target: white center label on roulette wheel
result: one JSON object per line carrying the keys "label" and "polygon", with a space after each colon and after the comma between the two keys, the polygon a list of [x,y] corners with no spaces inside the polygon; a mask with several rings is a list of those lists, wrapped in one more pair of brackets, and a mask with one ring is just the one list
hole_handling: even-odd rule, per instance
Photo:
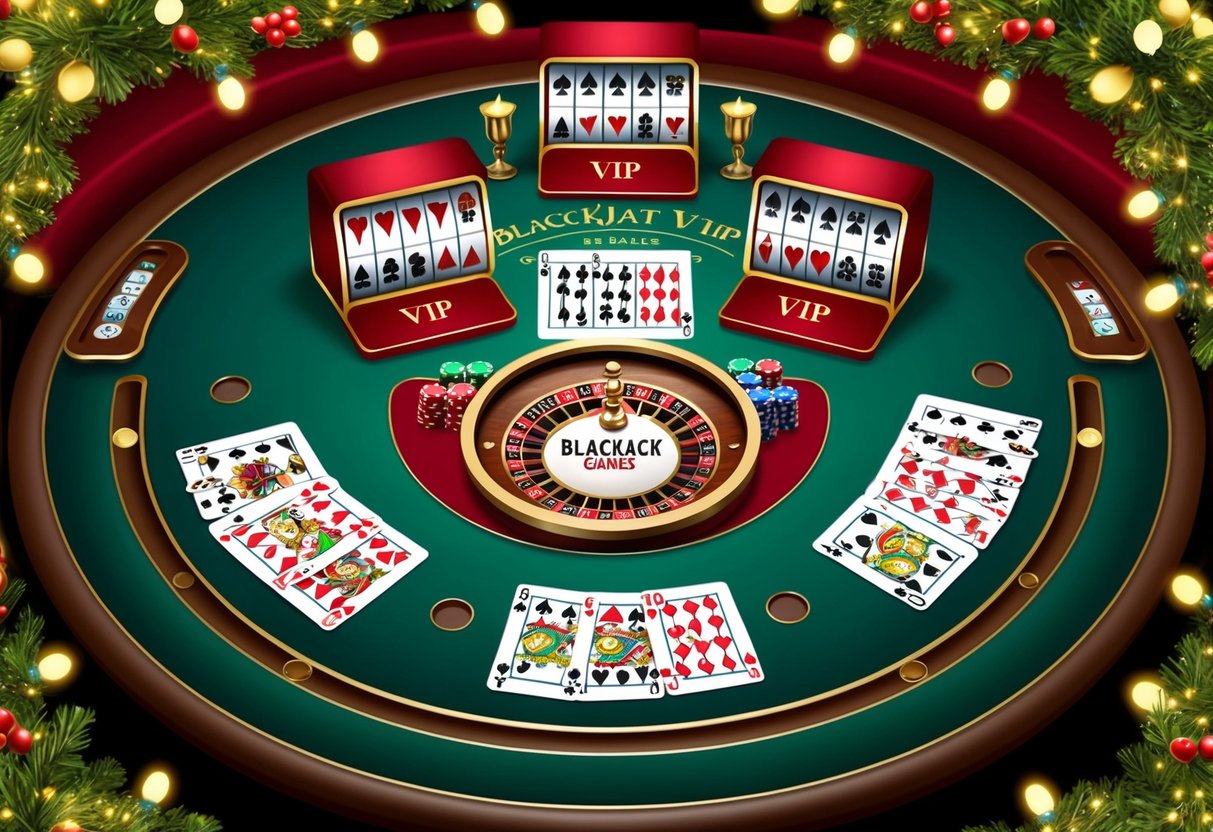
{"label": "white center label on roulette wheel", "polygon": [[603,498],[626,498],[655,489],[670,481],[678,469],[681,459],[679,444],[668,429],[647,418],[632,416],[623,429],[607,430],[601,427],[596,412],[567,423],[553,431],[544,444],[542,455],[545,468],[556,481],[575,492]]}

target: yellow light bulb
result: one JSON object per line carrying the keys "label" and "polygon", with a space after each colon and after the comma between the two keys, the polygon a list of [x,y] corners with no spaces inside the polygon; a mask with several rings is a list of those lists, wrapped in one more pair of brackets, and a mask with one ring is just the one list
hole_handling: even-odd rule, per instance
{"label": "yellow light bulb", "polygon": [[1173,579],[1170,586],[1173,597],[1181,604],[1187,606],[1196,606],[1205,594],[1205,588],[1200,578],[1191,573],[1179,573]]}
{"label": "yellow light bulb", "polygon": [[1161,27],[1156,21],[1148,19],[1140,22],[1135,28],[1133,34],[1133,41],[1138,50],[1148,55],[1154,55],[1163,44],[1163,31]]}
{"label": "yellow light bulb", "polygon": [[45,267],[41,260],[35,255],[27,252],[18,255],[14,260],[12,266],[12,274],[24,283],[33,284],[39,283],[45,275]]}
{"label": "yellow light bulb", "polygon": [[246,92],[240,80],[230,75],[218,84],[217,91],[220,103],[227,109],[233,111],[240,111],[246,105]]}
{"label": "yellow light bulb", "polygon": [[157,0],[154,10],[154,15],[157,21],[163,25],[173,25],[181,18],[184,13],[184,7],[181,0]]}
{"label": "yellow light bulb", "polygon": [[28,67],[33,58],[32,48],[28,42],[19,38],[11,38],[0,42],[0,70],[7,72],[20,72]]}
{"label": "yellow light bulb", "polygon": [[142,799],[154,804],[159,804],[166,798],[170,790],[172,783],[167,772],[157,769],[148,773],[139,789]]}
{"label": "yellow light bulb", "polygon": [[857,43],[854,37],[845,32],[838,32],[832,36],[828,44],[827,53],[830,60],[836,64],[844,64],[853,58],[857,50]]}
{"label": "yellow light bulb", "polygon": [[355,34],[352,39],[351,44],[355,57],[363,63],[371,63],[378,57],[380,50],[380,44],[374,33],[368,29],[363,29]]}
{"label": "yellow light bulb", "polygon": [[763,11],[772,16],[781,16],[786,15],[798,8],[800,4],[800,0],[762,0],[762,5]]}
{"label": "yellow light bulb", "polygon": [[1202,39],[1213,35],[1213,17],[1202,17],[1193,21],[1192,28],[1192,33],[1195,39]]}
{"label": "yellow light bulb", "polygon": [[1168,24],[1173,28],[1177,28],[1186,24],[1191,15],[1191,9],[1188,0],[1159,0],[1158,9]]}
{"label": "yellow light bulb", "polygon": [[[1154,681],[1147,679],[1143,679],[1135,682],[1130,690],[1130,698],[1134,705],[1146,712],[1164,708],[1165,704],[1165,694],[1161,686]],[[1168,283],[1163,286],[1170,286],[1172,294],[1178,299],[1178,295],[1174,286]]]}
{"label": "yellow light bulb", "polygon": [[86,63],[79,61],[71,61],[60,70],[57,79],[57,89],[63,100],[69,103],[77,103],[91,96],[94,90],[96,79],[92,68]]}
{"label": "yellow light bulb", "polygon": [[54,651],[47,654],[40,658],[37,665],[39,673],[44,681],[53,683],[64,680],[71,674],[74,664],[71,656],[64,652]]}
{"label": "yellow light bulb", "polygon": [[493,37],[503,32],[506,27],[506,20],[503,10],[495,3],[490,0],[481,4],[476,10],[476,23],[483,33]]}
{"label": "yellow light bulb", "polygon": [[[1145,304],[1150,311],[1161,313],[1167,312],[1175,306],[1179,299],[1179,294],[1177,288],[1171,281],[1156,285],[1147,291],[1145,298]],[[1141,683],[1133,688],[1132,698],[1133,702],[1147,711],[1154,706],[1147,707],[1142,705],[1138,698],[1138,688],[1150,683]],[[1140,701],[1153,701],[1150,697],[1162,690],[1152,691],[1147,691],[1143,689],[1142,696],[1146,698]],[[1159,688],[1155,684],[1153,688]]]}
{"label": "yellow light bulb", "polygon": [[1143,220],[1150,218],[1158,211],[1162,204],[1157,194],[1152,189],[1143,189],[1132,196],[1128,202],[1126,208],[1130,216],[1136,219]]}
{"label": "yellow light bulb", "polygon": [[1010,101],[1012,93],[1012,86],[1006,79],[999,77],[992,77],[986,84],[982,93],[982,104],[989,112],[997,112],[1003,109]]}
{"label": "yellow light bulb", "polygon": [[1038,817],[1054,810],[1055,806],[1055,798],[1049,787],[1039,782],[1033,782],[1026,786],[1023,793],[1024,801],[1029,811],[1034,817]]}
{"label": "yellow light bulb", "polygon": [[1124,98],[1132,87],[1134,76],[1131,68],[1123,65],[1112,65],[1102,69],[1093,76],[1089,86],[1089,91],[1093,99],[1099,103],[1112,104]]}

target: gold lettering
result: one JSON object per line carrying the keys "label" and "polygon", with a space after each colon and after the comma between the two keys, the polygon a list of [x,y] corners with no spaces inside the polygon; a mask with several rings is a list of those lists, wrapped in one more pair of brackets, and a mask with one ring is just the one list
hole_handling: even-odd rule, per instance
{"label": "gold lettering", "polygon": [[633,209],[627,209],[620,215],[618,220],[619,224],[628,223],[635,225],[639,223]]}
{"label": "gold lettering", "polygon": [[565,223],[557,222],[557,218],[561,217],[560,212],[555,212],[547,215],[544,219],[545,225],[550,228],[561,228],[565,227]]}
{"label": "gold lettering", "polygon": [[676,229],[683,229],[699,218],[699,214],[690,215],[688,219],[685,212],[681,209],[675,209]]}
{"label": "gold lettering", "polygon": [[661,209],[640,209],[643,214],[645,215],[644,224],[651,225],[653,221],[654,216],[661,213]]}
{"label": "gold lettering", "polygon": [[595,224],[601,227],[605,225],[604,221],[596,215],[602,207],[602,203],[597,203],[592,210],[587,207],[583,207],[582,211],[584,219],[584,224]]}
{"label": "gold lettering", "polygon": [[800,319],[815,323],[831,313],[830,307],[804,299],[779,295],[781,303],[781,315],[785,317],[794,311],[799,307],[800,311],[795,315]]}
{"label": "gold lettering", "polygon": [[453,306],[452,302],[442,299],[435,301],[410,307],[404,307],[399,310],[407,318],[415,324],[420,324],[423,314],[427,321],[432,323],[447,318]]}

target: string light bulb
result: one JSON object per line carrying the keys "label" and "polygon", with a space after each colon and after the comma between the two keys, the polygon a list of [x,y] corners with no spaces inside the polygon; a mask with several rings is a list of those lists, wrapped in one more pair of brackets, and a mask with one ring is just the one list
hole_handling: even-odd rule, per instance
{"label": "string light bulb", "polygon": [[505,30],[507,23],[504,12],[498,4],[492,0],[487,0],[476,7],[475,12],[475,18],[477,25],[484,34],[491,36],[499,35]]}
{"label": "string light bulb", "polygon": [[989,79],[983,89],[981,97],[983,107],[991,113],[1002,111],[1010,102],[1013,89],[1009,80],[1000,76],[994,76]]}
{"label": "string light bulb", "polygon": [[166,799],[172,786],[172,780],[168,773],[161,769],[153,769],[146,774],[140,787],[140,795],[142,800],[153,805],[158,805]]}
{"label": "string light bulb", "polygon": [[37,670],[43,682],[56,686],[67,683],[72,676],[76,666],[74,658],[69,650],[59,646],[47,646],[42,651],[37,662]]}
{"label": "string light bulb", "polygon": [[1134,77],[1133,71],[1130,67],[1123,65],[1110,65],[1098,71],[1092,78],[1089,85],[1089,93],[1096,102],[1104,104],[1113,104],[1124,98],[1132,88]]}
{"label": "string light bulb", "polygon": [[850,29],[835,33],[830,39],[827,46],[827,54],[830,61],[837,65],[843,65],[850,61],[855,55],[857,51],[857,43],[854,30]]}
{"label": "string light bulb", "polygon": [[1157,710],[1165,709],[1166,702],[1165,693],[1156,676],[1141,676],[1132,682],[1128,689],[1129,701],[1138,709],[1147,713]]}
{"label": "string light bulb", "polygon": [[218,82],[217,91],[219,100],[223,107],[231,111],[239,111],[245,106],[247,97],[243,84],[235,76],[227,76]]}
{"label": "string light bulb", "polygon": [[154,15],[158,23],[166,26],[175,24],[180,20],[184,13],[184,6],[181,0],[157,0],[154,10]]}
{"label": "string light bulb", "polygon": [[762,9],[768,16],[779,17],[790,14],[794,10],[798,9],[801,0],[762,0]]}
{"label": "string light bulb", "polygon": [[1141,21],[1135,28],[1133,32],[1133,41],[1138,50],[1152,57],[1163,44],[1163,30],[1157,22],[1151,19]]}
{"label": "string light bulb", "polygon": [[374,32],[360,23],[353,27],[354,34],[350,45],[356,58],[363,63],[370,63],[376,60],[380,52],[380,44]]}
{"label": "string light bulb", "polygon": [[1146,220],[1155,215],[1161,207],[1164,201],[1163,197],[1154,189],[1147,188],[1135,193],[1126,204],[1126,210],[1131,217],[1138,220]]}
{"label": "string light bulb", "polygon": [[32,48],[28,42],[19,38],[11,38],[0,42],[0,71],[9,72],[20,72],[28,67],[33,58]]}
{"label": "string light bulb", "polygon": [[1175,278],[1155,283],[1147,292],[1144,301],[1148,310],[1159,314],[1169,312],[1177,304],[1184,293],[1183,282]]}
{"label": "string light bulb", "polygon": [[1039,823],[1044,824],[1052,823],[1055,819],[1056,797],[1050,786],[1043,782],[1034,780],[1025,786],[1022,793],[1023,801],[1029,815]]}
{"label": "string light bulb", "polygon": [[25,252],[17,255],[12,264],[12,274],[20,281],[27,284],[37,284],[45,277],[45,266],[39,257],[33,253]]}
{"label": "string light bulb", "polygon": [[96,78],[93,69],[83,61],[73,60],[64,66],[57,75],[57,89],[62,99],[68,103],[77,103],[91,96],[95,87]]}

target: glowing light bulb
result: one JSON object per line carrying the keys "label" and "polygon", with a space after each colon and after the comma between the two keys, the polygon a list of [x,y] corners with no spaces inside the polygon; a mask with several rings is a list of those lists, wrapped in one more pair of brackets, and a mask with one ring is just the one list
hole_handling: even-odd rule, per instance
{"label": "glowing light bulb", "polygon": [[838,32],[832,36],[828,44],[827,53],[830,60],[837,65],[845,64],[853,58],[857,50],[857,41],[849,32]]}
{"label": "glowing light bulb", "polygon": [[1179,573],[1173,579],[1170,586],[1172,596],[1181,604],[1187,606],[1195,606],[1200,602],[1206,591],[1203,583],[1198,576],[1191,573]]}
{"label": "glowing light bulb", "polygon": [[1032,782],[1026,786],[1023,793],[1024,801],[1030,813],[1035,817],[1040,817],[1054,810],[1056,803],[1053,793],[1045,784],[1038,782]]}
{"label": "glowing light bulb", "polygon": [[1154,55],[1163,44],[1163,31],[1161,27],[1156,21],[1147,19],[1140,22],[1133,31],[1133,41],[1138,50],[1148,55]]}
{"label": "glowing light bulb", "polygon": [[240,111],[246,105],[246,92],[241,82],[233,76],[229,76],[218,84],[217,91],[220,102],[226,109],[233,111]]}
{"label": "glowing light bulb", "polygon": [[1143,189],[1132,196],[1126,205],[1126,209],[1131,217],[1141,220],[1148,219],[1158,211],[1162,204],[1157,192],[1151,189]]}
{"label": "glowing light bulb", "polygon": [[39,673],[44,681],[52,683],[64,680],[71,674],[74,664],[72,657],[63,652],[55,651],[46,654],[39,659],[37,666]]}
{"label": "glowing light bulb", "polygon": [[184,7],[181,0],[157,0],[154,10],[154,15],[157,21],[163,25],[173,25],[181,18],[184,13]]}
{"label": "glowing light bulb", "polygon": [[1180,294],[1176,285],[1171,280],[1154,286],[1146,294],[1144,302],[1148,309],[1154,312],[1165,313],[1174,307],[1179,300]]}
{"label": "glowing light bulb", "polygon": [[1011,84],[1005,79],[1001,77],[992,77],[986,84],[982,93],[982,104],[989,112],[997,112],[1003,109],[1010,101],[1012,90]]}
{"label": "glowing light bulb", "polygon": [[1165,694],[1161,686],[1151,679],[1141,679],[1133,684],[1130,690],[1130,698],[1134,705],[1144,711],[1151,711],[1157,709],[1162,709],[1165,705]]}
{"label": "glowing light bulb", "polygon": [[354,34],[351,44],[355,56],[360,62],[371,63],[378,57],[380,50],[380,44],[374,33],[368,29],[363,29]]}
{"label": "glowing light bulb", "polygon": [[490,1],[482,3],[476,10],[476,23],[482,32],[490,36],[495,36],[503,32],[506,27],[506,20],[503,10],[495,2]]}
{"label": "glowing light bulb", "polygon": [[45,275],[45,267],[41,260],[36,255],[27,252],[18,255],[14,260],[12,266],[12,272],[17,279],[27,284],[35,284],[41,281]]}
{"label": "glowing light bulb", "polygon": [[170,790],[172,783],[167,772],[158,769],[149,772],[144,779],[140,789],[142,799],[153,804],[159,804],[166,798]]}
{"label": "glowing light bulb", "polygon": [[762,5],[763,11],[772,16],[782,16],[788,14],[799,7],[800,0],[763,0]]}

